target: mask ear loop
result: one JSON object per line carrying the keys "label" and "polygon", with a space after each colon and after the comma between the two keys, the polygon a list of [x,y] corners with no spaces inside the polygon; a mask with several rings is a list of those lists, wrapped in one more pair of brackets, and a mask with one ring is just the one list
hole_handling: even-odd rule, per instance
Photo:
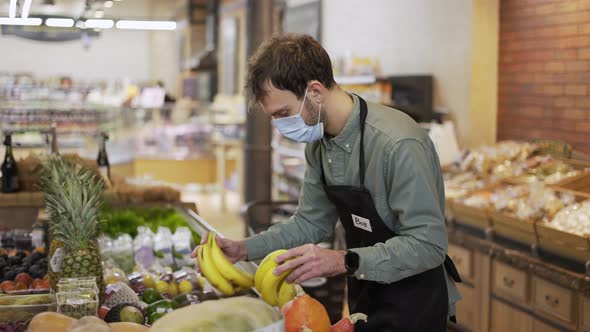
{"label": "mask ear loop", "polygon": [[302,112],[306,101],[306,98],[308,90],[307,87],[304,94],[303,102],[300,110],[299,114],[300,116]]}
{"label": "mask ear loop", "polygon": [[318,123],[319,125],[321,117],[321,111],[322,105],[323,104],[319,103],[318,119],[318,120],[317,124]]}

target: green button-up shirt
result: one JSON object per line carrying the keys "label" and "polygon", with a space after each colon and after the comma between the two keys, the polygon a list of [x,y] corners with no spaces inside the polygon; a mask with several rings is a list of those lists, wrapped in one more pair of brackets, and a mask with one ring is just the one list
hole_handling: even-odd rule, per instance
{"label": "green button-up shirt", "polygon": [[[355,274],[356,278],[384,283],[391,283],[436,267],[442,264],[447,253],[448,239],[444,216],[445,194],[439,161],[433,144],[426,132],[404,113],[378,104],[368,102],[368,115],[366,120],[364,137],[366,173],[365,185],[372,195],[377,211],[384,222],[397,236],[374,246],[351,249],[360,255],[360,265]],[[261,258],[272,251],[283,248],[291,248],[310,243],[317,243],[330,236],[334,230],[338,217],[335,206],[328,200],[321,178],[321,164],[328,165],[325,175],[327,185],[359,185],[360,109],[358,97],[353,95],[354,105],[353,110],[343,130],[335,137],[325,137],[319,141],[307,144],[305,154],[307,164],[297,211],[287,222],[274,225],[265,232],[245,240],[248,258],[252,260]],[[450,307],[449,314],[455,315],[454,303],[461,298],[451,277],[446,273]],[[321,163],[318,149],[322,149],[322,159]]]}

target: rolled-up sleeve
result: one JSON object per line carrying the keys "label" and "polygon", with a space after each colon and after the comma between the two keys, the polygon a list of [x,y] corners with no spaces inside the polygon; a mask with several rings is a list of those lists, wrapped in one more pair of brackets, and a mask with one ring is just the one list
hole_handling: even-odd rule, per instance
{"label": "rolled-up sleeve", "polygon": [[249,238],[244,241],[249,260],[255,260],[263,257],[270,252],[280,249],[288,249],[309,243],[317,243],[332,234],[338,217],[336,209],[326,195],[322,182],[319,156],[320,142],[307,145],[305,150],[306,164],[306,169],[297,211],[287,222],[273,225],[266,231]]}
{"label": "rolled-up sleeve", "polygon": [[414,139],[404,139],[392,145],[385,153],[384,171],[387,190],[386,194],[391,218],[397,219],[399,227],[395,231],[398,236],[372,246],[354,249],[360,256],[360,265],[355,274],[356,278],[376,281],[384,283],[390,283],[434,268],[442,264],[445,258],[448,244],[446,227],[444,221],[442,196],[438,186],[438,164],[433,156],[434,152],[420,142]]}

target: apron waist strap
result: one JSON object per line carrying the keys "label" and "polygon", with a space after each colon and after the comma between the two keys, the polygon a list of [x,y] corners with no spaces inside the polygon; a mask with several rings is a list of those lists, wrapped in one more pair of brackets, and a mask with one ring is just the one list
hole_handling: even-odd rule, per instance
{"label": "apron waist strap", "polygon": [[459,283],[463,282],[458,272],[454,263],[448,255],[447,255],[444,261],[444,266],[446,270],[450,275],[455,282]]}

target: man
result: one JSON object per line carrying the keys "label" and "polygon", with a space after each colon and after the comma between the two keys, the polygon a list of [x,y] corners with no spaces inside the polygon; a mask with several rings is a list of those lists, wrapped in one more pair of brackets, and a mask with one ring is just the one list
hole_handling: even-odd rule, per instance
{"label": "man", "polygon": [[[307,35],[288,35],[275,37],[264,43],[250,60],[247,85],[251,100],[258,102],[264,113],[272,117],[272,123],[286,138],[307,143],[305,151],[307,165],[297,212],[287,223],[273,225],[268,231],[242,241],[218,239],[218,243],[232,261],[259,259],[272,251],[282,248],[293,248],[277,258],[278,263],[295,258],[279,266],[275,274],[294,268],[286,281],[300,283],[312,278],[347,274],[350,312],[362,312],[368,315],[368,322],[356,325],[356,331],[446,331],[447,315],[454,315],[453,304],[460,298],[451,276],[459,280],[453,265],[447,256],[447,234],[444,218],[444,190],[438,157],[427,133],[405,114],[384,106],[366,102],[361,98],[343,91],[334,81],[331,62],[327,53],[317,41]],[[348,251],[322,249],[314,244],[332,234],[338,218],[344,226]]]}

